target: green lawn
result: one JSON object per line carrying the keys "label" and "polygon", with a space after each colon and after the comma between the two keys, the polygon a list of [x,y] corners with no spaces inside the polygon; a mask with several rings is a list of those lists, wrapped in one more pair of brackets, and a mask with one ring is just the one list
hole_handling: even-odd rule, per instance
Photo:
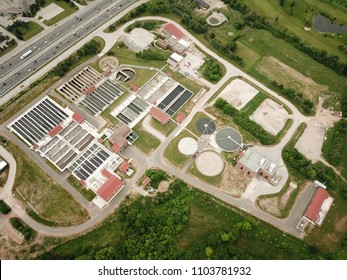
{"label": "green lawn", "polygon": [[259,107],[264,100],[268,98],[268,95],[262,92],[258,92],[246,105],[246,106],[241,109],[240,112],[244,114],[244,115],[248,117],[253,114],[255,110]]}
{"label": "green lawn", "polygon": [[199,92],[199,91],[204,87],[194,82],[178,72],[169,70],[168,73],[171,73],[173,79],[175,80],[185,87],[193,93],[195,94]]}
{"label": "green lawn", "polygon": [[64,1],[49,0],[45,0],[45,4],[43,7],[43,8],[51,4],[52,3],[54,3],[64,9],[64,11],[63,11],[54,17],[48,20],[45,20],[42,22],[48,26],[50,26],[58,22],[64,18],[77,11],[78,9],[78,7],[77,6],[73,7],[68,3]]}
{"label": "green lawn", "polygon": [[16,160],[17,164],[17,171],[14,186],[14,192],[17,198],[22,199],[22,197],[38,211],[38,214],[27,208],[32,217],[43,223],[58,226],[69,226],[79,224],[86,220],[89,216],[87,211],[73,199],[71,195],[59,185],[38,166],[21,150],[15,145],[10,143],[7,148],[12,153]]}
{"label": "green lawn", "polygon": [[16,41],[14,44],[2,51],[0,51],[0,57],[1,57],[8,53],[14,49],[18,46],[18,44]]}
{"label": "green lawn", "polygon": [[39,33],[44,30],[44,28],[38,24],[34,22],[30,21],[29,22],[29,28],[26,30],[24,31],[23,29],[23,41],[25,41],[31,38]]}
{"label": "green lawn", "polygon": [[199,137],[200,136],[203,134],[198,130],[196,126],[197,122],[201,119],[207,118],[209,119],[211,118],[204,113],[202,112],[197,112],[193,117],[191,121],[187,126],[186,128],[195,135]]}
{"label": "green lawn", "polygon": [[179,135],[174,139],[171,142],[167,147],[164,152],[165,157],[171,164],[180,169],[182,169],[189,160],[189,157],[187,157],[181,154],[178,149],[178,144],[181,139],[185,137],[191,137],[195,139],[197,138],[193,136],[193,135],[186,130],[183,130],[180,135]]}
{"label": "green lawn", "polygon": [[70,175],[67,179],[67,180],[71,186],[72,186],[85,198],[89,201],[92,201],[96,195],[92,190],[85,188],[87,187],[82,186],[80,182],[72,175]]}
{"label": "green lawn", "polygon": [[[156,60],[152,60],[146,61],[136,57],[136,53],[130,49],[125,46],[119,47],[119,43],[117,42],[111,49],[108,53],[112,56],[116,57],[119,61],[119,64],[127,64],[143,66],[159,68],[159,69],[165,66],[166,64],[166,59],[161,61]],[[171,53],[169,52],[165,52],[157,48],[151,47],[150,49],[155,52],[158,52],[167,58],[169,57]]]}
{"label": "green lawn", "polygon": [[133,68],[133,69],[136,73],[135,79],[133,81],[125,83],[126,86],[129,86],[130,84],[134,84],[140,88],[142,86],[157,73],[157,72],[153,70],[145,69]]}
{"label": "green lawn", "polygon": [[133,145],[136,147],[144,153],[148,155],[152,153],[160,144],[160,140],[144,129],[142,125],[142,121],[136,125],[133,129],[139,137],[134,143]]}
{"label": "green lawn", "polygon": [[164,125],[160,122],[157,120],[153,118],[151,118],[150,122],[151,126],[163,134],[163,135],[168,136],[177,128],[177,124],[174,122],[170,120],[170,122],[169,123]]}
{"label": "green lawn", "polygon": [[130,93],[131,92],[126,91],[116,100],[108,107],[101,113],[101,116],[109,120],[113,123],[118,123],[118,120],[111,115],[110,113],[123,101],[128,97],[129,97]]}

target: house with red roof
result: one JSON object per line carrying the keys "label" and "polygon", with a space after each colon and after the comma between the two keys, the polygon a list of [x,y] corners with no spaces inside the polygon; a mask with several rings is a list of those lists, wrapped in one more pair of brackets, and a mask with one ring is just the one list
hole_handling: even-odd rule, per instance
{"label": "house with red roof", "polygon": [[117,177],[114,175],[112,173],[109,177],[105,176],[108,178],[106,182],[101,186],[97,192],[98,196],[99,196],[107,203],[112,200],[113,197],[117,195],[117,194],[122,188],[124,186],[122,181]]}
{"label": "house with red roof", "polygon": [[129,162],[125,161],[122,161],[124,162],[120,165],[119,170],[120,172],[124,173],[128,170],[130,166]]}
{"label": "house with red roof", "polygon": [[333,204],[334,200],[330,195],[327,190],[315,184],[316,188],[317,188],[315,193],[304,215],[304,219],[308,220],[311,224],[315,225],[320,227],[323,223],[323,222],[327,215],[330,209]]}
{"label": "house with red roof", "polygon": [[145,187],[151,182],[151,179],[149,177],[145,177],[145,178],[142,182],[142,186]]}
{"label": "house with red roof", "polygon": [[171,23],[169,23],[164,26],[163,31],[169,36],[173,36],[179,40],[185,37],[184,33],[173,24]]}
{"label": "house with red roof", "polygon": [[150,112],[149,112],[151,116],[163,124],[167,124],[168,123],[170,118],[169,117],[166,113],[162,112],[159,108],[155,107],[151,108]]}

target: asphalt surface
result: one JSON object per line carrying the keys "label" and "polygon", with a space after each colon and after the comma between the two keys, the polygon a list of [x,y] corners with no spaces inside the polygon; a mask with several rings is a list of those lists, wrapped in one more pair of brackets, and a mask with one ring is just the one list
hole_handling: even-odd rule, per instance
{"label": "asphalt surface", "polygon": [[[50,61],[57,57],[67,49],[104,23],[117,14],[134,1],[132,0],[124,0],[117,3],[113,0],[106,1],[95,1],[95,5],[89,3],[92,8],[86,9],[80,14],[62,25],[57,27],[43,38],[39,39],[33,44],[0,65],[0,97],[4,96],[14,87],[22,81],[30,76],[36,71]],[[19,57],[31,49],[32,53],[22,59]]]}

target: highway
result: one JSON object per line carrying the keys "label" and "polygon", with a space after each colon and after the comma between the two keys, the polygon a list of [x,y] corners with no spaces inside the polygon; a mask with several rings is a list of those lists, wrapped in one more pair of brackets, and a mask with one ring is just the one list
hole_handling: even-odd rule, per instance
{"label": "highway", "polygon": [[[93,7],[85,10],[80,14],[62,25],[57,27],[51,32],[44,37],[40,39],[33,44],[0,65],[0,97],[6,95],[11,89],[30,76],[36,71],[47,63],[55,58],[95,29],[117,14],[135,0],[124,0],[117,3],[113,0],[107,1],[97,1]],[[30,50],[32,50],[31,54],[22,59],[21,60],[20,56]],[[92,5],[93,3],[88,4]]]}

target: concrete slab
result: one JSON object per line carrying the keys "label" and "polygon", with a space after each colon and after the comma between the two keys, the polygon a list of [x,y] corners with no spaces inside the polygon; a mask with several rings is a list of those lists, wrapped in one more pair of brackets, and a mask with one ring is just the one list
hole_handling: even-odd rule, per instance
{"label": "concrete slab", "polygon": [[284,127],[285,123],[288,118],[288,113],[286,109],[282,106],[271,99],[268,98],[262,102],[262,103],[257,109],[250,117],[251,120],[253,120],[260,125],[271,134],[275,135]]}
{"label": "concrete slab", "polygon": [[37,13],[36,18],[42,17],[42,20],[49,20],[53,18],[57,15],[64,11],[64,9],[57,5],[58,4],[53,3],[42,9]]}
{"label": "concrete slab", "polygon": [[222,91],[218,97],[220,97],[228,101],[234,107],[239,110],[243,108],[258,92],[258,90],[254,88],[250,85],[242,80],[238,79],[235,79]]}

